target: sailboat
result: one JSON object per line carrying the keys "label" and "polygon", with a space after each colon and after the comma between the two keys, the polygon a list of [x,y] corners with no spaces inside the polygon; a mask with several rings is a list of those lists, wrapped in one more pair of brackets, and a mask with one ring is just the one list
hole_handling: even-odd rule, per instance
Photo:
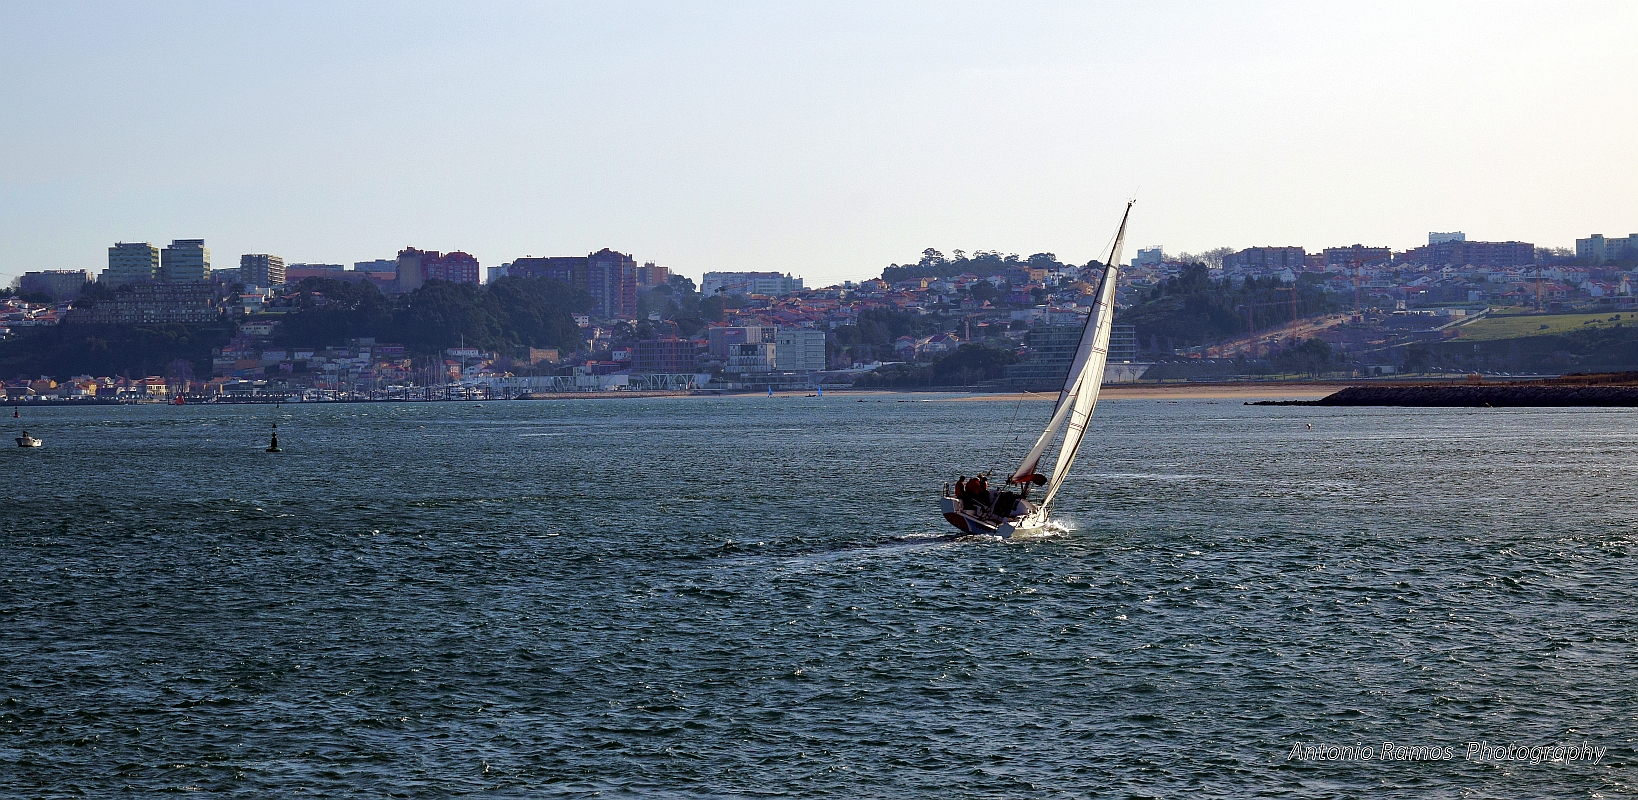
{"label": "sailboat", "polygon": [[[939,504],[946,520],[963,533],[1006,537],[1041,534],[1047,528],[1051,504],[1057,496],[1073,464],[1098,399],[1105,368],[1114,312],[1114,297],[1126,226],[1134,201],[1129,201],[1123,214],[1090,311],[1053,412],[1041,434],[999,490],[987,487],[989,473],[972,480],[979,488],[946,485]],[[1060,433],[1064,434],[1052,464],[1050,475],[1042,475],[1037,468]],[[1036,487],[1045,487],[1038,499],[1032,499],[1029,492]]]}

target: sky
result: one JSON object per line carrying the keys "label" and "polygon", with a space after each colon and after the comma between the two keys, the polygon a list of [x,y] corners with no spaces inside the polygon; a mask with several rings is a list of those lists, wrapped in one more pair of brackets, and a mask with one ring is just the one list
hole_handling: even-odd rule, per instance
{"label": "sky", "polygon": [[1638,3],[744,2],[633,3],[66,2],[0,1],[0,283],[34,269],[103,269],[112,242],[205,238],[216,268],[237,266],[240,253],[276,253],[290,262],[343,263],[393,257],[401,247],[467,251],[488,267],[526,255],[580,255],[608,246],[694,277],[717,269],[792,272],[812,286],[871,277],[930,248],[1054,254],[1075,264],[1103,256],[1126,198],[1136,197],[1127,248],[1162,244],[1168,253],[1261,245],[1417,247],[1430,231],[1462,230],[1471,238],[1572,248],[1576,237],[1638,233],[1638,105],[1631,102]]}

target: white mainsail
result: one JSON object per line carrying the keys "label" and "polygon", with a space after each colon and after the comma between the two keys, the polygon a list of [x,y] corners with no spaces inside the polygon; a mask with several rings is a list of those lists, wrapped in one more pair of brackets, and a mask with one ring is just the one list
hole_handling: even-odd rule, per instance
{"label": "white mainsail", "polygon": [[1087,424],[1096,405],[1104,373],[1114,312],[1114,298],[1126,224],[1133,203],[1129,202],[1114,240],[1093,305],[1051,419],[1010,480],[1014,482],[1027,481],[1034,477],[1041,458],[1067,420],[1068,426],[1044,495],[1038,504],[1043,513],[1061,487],[1076,456]]}

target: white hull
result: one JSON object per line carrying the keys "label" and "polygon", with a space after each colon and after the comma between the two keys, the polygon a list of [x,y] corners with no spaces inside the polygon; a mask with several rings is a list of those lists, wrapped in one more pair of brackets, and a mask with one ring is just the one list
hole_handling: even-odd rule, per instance
{"label": "white hull", "polygon": [[1031,505],[1028,514],[1003,520],[990,515],[963,509],[959,500],[951,497],[941,497],[940,502],[942,514],[957,529],[968,534],[996,536],[1002,538],[1011,538],[1016,535],[1025,536],[1040,534],[1045,530],[1047,522],[1045,514]]}
{"label": "white hull", "polygon": [[36,448],[41,447],[43,443],[41,439],[30,437],[16,437],[17,446],[24,448]]}

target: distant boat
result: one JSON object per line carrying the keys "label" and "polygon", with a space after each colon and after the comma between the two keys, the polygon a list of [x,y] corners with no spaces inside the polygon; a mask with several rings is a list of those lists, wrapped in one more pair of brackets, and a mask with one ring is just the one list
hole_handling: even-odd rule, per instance
{"label": "distant boat", "polygon": [[[1009,538],[1016,534],[1038,534],[1046,528],[1051,504],[1065,481],[1082,441],[1086,426],[1096,405],[1106,364],[1114,311],[1114,296],[1126,225],[1134,201],[1129,201],[1114,239],[1094,302],[1051,418],[1016,470],[1006,479],[1004,489],[990,489],[987,484],[989,473],[982,473],[984,480],[977,492],[965,487],[946,487],[939,503],[945,519],[963,533],[992,535]],[[1036,471],[1044,455],[1061,430],[1064,434],[1049,477]],[[1029,499],[1032,487],[1047,487],[1038,501]]]}
{"label": "distant boat", "polygon": [[185,397],[179,394],[172,402],[173,405],[185,405]]}
{"label": "distant boat", "polygon": [[40,448],[43,444],[41,439],[29,436],[28,432],[24,431],[21,436],[15,439],[18,447],[25,448]]}

